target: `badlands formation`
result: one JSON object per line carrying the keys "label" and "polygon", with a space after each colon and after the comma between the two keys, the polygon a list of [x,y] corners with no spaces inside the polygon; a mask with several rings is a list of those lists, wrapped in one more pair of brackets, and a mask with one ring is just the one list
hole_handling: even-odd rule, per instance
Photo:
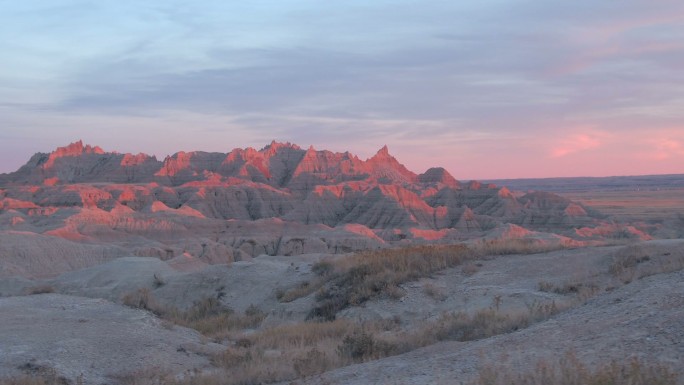
{"label": "badlands formation", "polygon": [[284,256],[311,253],[337,253],[418,243],[451,243],[472,239],[522,238],[534,242],[569,245],[590,245],[609,237],[649,239],[650,235],[633,226],[619,225],[597,212],[557,195],[541,192],[514,194],[506,188],[473,182],[458,182],[444,168],[431,168],[421,175],[409,171],[383,148],[368,160],[362,160],[349,153],[336,153],[274,142],[260,150],[236,149],[228,153],[179,152],[161,161],[144,154],[120,154],[77,142],[48,153],[37,153],[18,171],[0,176],[0,252],[5,259],[0,269],[0,276],[44,277],[124,256],[147,256],[189,264],[211,264],[245,260],[263,254]]}
{"label": "badlands formation", "polygon": [[[661,223],[627,223],[555,194],[537,191],[514,191],[490,184],[457,181],[444,168],[432,168],[419,175],[407,169],[383,147],[370,159],[274,142],[261,149],[236,149],[227,153],[181,152],[160,160],[144,154],[120,154],[77,142],[49,153],[38,153],[16,172],[0,175],[0,385],[10,384],[8,378],[47,378],[47,384],[145,384],[200,380],[207,384],[287,383],[336,384],[475,384],[484,366],[494,363],[522,371],[533,370],[540,359],[554,359],[570,352],[589,367],[613,360],[619,363],[635,358],[683,373],[684,363],[684,244],[679,235]],[[208,320],[230,323],[213,329]],[[459,324],[458,332],[438,333]],[[373,265],[373,257],[386,262]]]}

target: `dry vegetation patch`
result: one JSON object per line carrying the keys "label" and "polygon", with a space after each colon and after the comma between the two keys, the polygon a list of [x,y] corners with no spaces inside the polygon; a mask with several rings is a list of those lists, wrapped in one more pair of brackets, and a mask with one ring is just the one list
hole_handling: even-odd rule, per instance
{"label": "dry vegetation patch", "polygon": [[622,362],[598,362],[593,369],[584,364],[572,353],[568,353],[555,363],[544,360],[539,361],[534,370],[525,373],[521,373],[510,368],[499,365],[488,366],[481,369],[478,379],[471,383],[471,385],[628,385],[678,385],[682,384],[680,376],[665,365],[645,363],[635,358],[626,359]]}
{"label": "dry vegetation patch", "polygon": [[[418,329],[403,330],[400,319],[361,322],[345,319],[323,322],[312,321],[232,334],[228,346],[224,352],[213,357],[212,361],[222,371],[178,381],[164,374],[152,375],[148,373],[134,375],[125,383],[142,385],[159,383],[180,384],[252,384],[288,381],[356,363],[374,360],[403,353],[441,341],[449,340],[470,341],[520,329],[557,313],[559,309],[554,303],[529,305],[527,311],[515,312],[501,312],[494,306],[471,315],[464,313],[444,313],[435,320],[427,321]],[[195,327],[202,323],[197,318],[207,317],[212,320],[215,315],[211,304],[202,304],[186,314],[182,320],[195,320]]]}
{"label": "dry vegetation patch", "polygon": [[396,298],[401,296],[400,284],[429,276],[438,271],[453,267],[478,257],[473,251],[464,245],[447,245],[443,246],[416,246],[397,249],[385,249],[364,252],[333,260],[324,260],[314,265],[314,269],[325,282],[318,291],[316,297],[318,304],[309,314],[310,319],[334,320],[339,311],[349,306],[362,304],[372,298],[384,295]]}
{"label": "dry vegetation patch", "polygon": [[494,239],[482,240],[474,243],[470,246],[473,251],[481,256],[490,256],[516,254],[532,254],[543,253],[575,247],[572,243],[564,242],[547,242],[535,239],[519,238],[515,239]]}
{"label": "dry vegetation patch", "polygon": [[257,307],[253,305],[247,308],[243,314],[239,314],[223,304],[218,298],[208,297],[195,302],[190,308],[182,310],[175,307],[161,304],[154,298],[149,289],[143,288],[124,296],[122,300],[123,304],[132,307],[147,310],[161,318],[176,324],[194,329],[206,336],[218,340],[229,337],[233,332],[258,327],[267,315]]}
{"label": "dry vegetation patch", "polygon": [[629,283],[634,280],[653,275],[677,271],[684,269],[684,250],[681,248],[665,248],[649,245],[631,245],[622,248],[615,253],[609,268],[609,273],[625,284]]}
{"label": "dry vegetation patch", "polygon": [[[309,313],[309,319],[333,320],[338,312],[347,307],[361,304],[375,297],[386,296],[397,299],[403,296],[399,284],[430,276],[438,271],[461,265],[463,274],[472,275],[476,273],[481,265],[475,262],[483,257],[508,254],[529,254],[546,252],[570,247],[571,245],[560,243],[546,243],[529,239],[509,239],[505,240],[486,240],[467,246],[463,244],[447,245],[414,246],[394,249],[384,249],[363,252],[340,258],[321,261],[313,265],[313,271],[319,275],[317,279],[282,293],[283,302],[316,292],[317,306]],[[427,288],[426,293],[436,299],[443,298],[443,293]]]}

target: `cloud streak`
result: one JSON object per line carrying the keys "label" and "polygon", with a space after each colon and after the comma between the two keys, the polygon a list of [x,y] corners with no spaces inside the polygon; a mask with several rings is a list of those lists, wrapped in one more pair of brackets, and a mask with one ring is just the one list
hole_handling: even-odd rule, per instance
{"label": "cloud streak", "polygon": [[578,153],[585,151],[598,149],[604,146],[606,140],[610,138],[609,134],[600,131],[579,129],[578,131],[586,131],[573,134],[560,141],[551,151],[551,157],[558,158]]}

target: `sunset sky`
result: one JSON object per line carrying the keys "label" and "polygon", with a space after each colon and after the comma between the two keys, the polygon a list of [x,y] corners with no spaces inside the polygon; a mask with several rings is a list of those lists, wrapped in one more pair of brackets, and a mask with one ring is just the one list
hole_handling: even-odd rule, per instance
{"label": "sunset sky", "polygon": [[348,150],[366,159],[386,143],[392,153],[412,171],[421,172],[431,166],[445,166],[457,179],[622,175],[684,173],[684,1],[648,0],[595,1],[591,0],[480,1],[386,0],[362,1],[104,1],[0,1],[0,172],[14,171],[35,152],[46,152],[79,139],[111,151],[152,153],[161,158],[179,150],[228,151],[236,147],[263,147],[273,139],[337,151]]}

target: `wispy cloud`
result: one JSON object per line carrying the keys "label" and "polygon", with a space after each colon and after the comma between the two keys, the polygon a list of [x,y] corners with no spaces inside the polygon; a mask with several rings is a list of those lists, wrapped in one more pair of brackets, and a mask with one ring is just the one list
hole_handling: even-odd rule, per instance
{"label": "wispy cloud", "polygon": [[604,146],[606,141],[610,138],[611,134],[593,129],[580,129],[581,132],[572,134],[559,141],[559,143],[555,144],[550,153],[552,157],[557,158],[563,157],[589,150],[594,150]]}

